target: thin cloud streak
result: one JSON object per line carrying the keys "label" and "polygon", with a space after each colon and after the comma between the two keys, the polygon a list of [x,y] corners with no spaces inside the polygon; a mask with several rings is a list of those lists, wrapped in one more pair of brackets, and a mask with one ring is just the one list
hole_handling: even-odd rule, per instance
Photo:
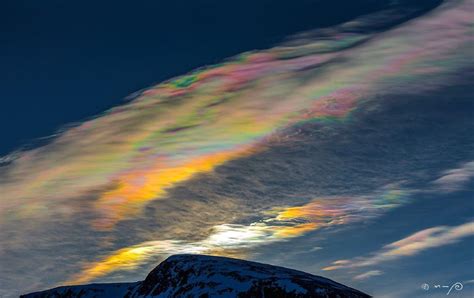
{"label": "thin cloud streak", "polygon": [[331,266],[323,268],[323,270],[331,270],[372,266],[378,265],[385,262],[398,260],[402,258],[416,255],[426,250],[455,243],[463,239],[474,235],[474,221],[453,227],[445,226],[437,226],[419,231],[407,237],[387,245],[378,252],[366,257],[360,257],[349,260],[340,260],[333,262]]}
{"label": "thin cloud streak", "polygon": [[354,276],[356,277],[352,278],[355,280],[365,280],[375,276],[378,276],[383,274],[383,272],[379,270],[372,270],[367,272]]}
{"label": "thin cloud streak", "polygon": [[433,182],[437,189],[448,192],[458,191],[463,189],[468,182],[474,178],[474,161],[470,161],[463,164],[461,167],[445,171],[442,176]]}

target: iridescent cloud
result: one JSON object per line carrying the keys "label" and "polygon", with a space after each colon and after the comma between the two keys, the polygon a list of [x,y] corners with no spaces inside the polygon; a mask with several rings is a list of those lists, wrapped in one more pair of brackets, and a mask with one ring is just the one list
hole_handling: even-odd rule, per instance
{"label": "iridescent cloud", "polygon": [[437,226],[419,231],[407,237],[387,245],[380,251],[375,253],[370,256],[357,258],[350,260],[340,260],[336,261],[330,266],[323,268],[323,270],[334,270],[338,269],[362,267],[377,265],[384,262],[396,260],[405,257],[416,255],[426,250],[455,243],[463,239],[474,235],[474,222],[468,222],[461,225],[452,227],[446,226]]}
{"label": "iridescent cloud", "polygon": [[264,213],[264,218],[260,221],[251,223],[247,225],[241,224],[225,224],[214,226],[206,239],[195,242],[180,240],[149,241],[132,246],[120,249],[94,263],[87,264],[80,273],[70,279],[68,283],[84,283],[117,271],[132,270],[158,256],[164,256],[181,253],[198,253],[215,254],[227,256],[233,256],[237,251],[242,256],[251,248],[300,236],[319,229],[346,224],[369,219],[379,215],[383,212],[397,206],[403,202],[406,193],[398,190],[385,190],[371,196],[361,197],[332,197],[316,199],[302,206],[275,208]]}
{"label": "iridescent cloud", "polygon": [[[298,42],[284,44],[268,50],[245,53],[224,63],[195,71],[145,90],[135,100],[62,132],[49,144],[43,147],[15,154],[13,158],[3,158],[10,163],[3,166],[0,178],[0,203],[1,221],[5,220],[4,212],[8,209],[8,218],[47,218],[54,213],[67,209],[67,217],[86,210],[95,217],[90,223],[95,229],[110,230],[121,221],[139,217],[148,202],[166,197],[169,189],[201,173],[211,172],[218,166],[261,150],[282,130],[302,121],[343,119],[361,102],[371,99],[373,95],[401,90],[416,92],[435,87],[447,81],[452,73],[472,63],[472,55],[469,48],[472,39],[472,1],[452,1],[424,16],[384,33],[359,34],[351,30],[352,26],[361,26],[357,22],[344,25],[323,39],[305,37]],[[85,197],[92,198],[86,202],[79,199]]]}
{"label": "iridescent cloud", "polygon": [[353,279],[356,280],[363,280],[368,279],[372,277],[382,275],[383,273],[382,271],[378,270],[373,270],[366,272],[355,276]]}
{"label": "iridescent cloud", "polygon": [[458,168],[448,170],[444,172],[442,176],[432,183],[440,190],[449,192],[452,191],[457,191],[462,189],[474,176],[474,160],[469,162],[465,163]]}

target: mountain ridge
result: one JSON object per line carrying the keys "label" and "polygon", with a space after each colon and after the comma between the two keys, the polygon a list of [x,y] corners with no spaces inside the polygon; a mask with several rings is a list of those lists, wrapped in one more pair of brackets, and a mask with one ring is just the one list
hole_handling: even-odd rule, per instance
{"label": "mountain ridge", "polygon": [[219,297],[322,297],[359,298],[371,296],[326,278],[287,268],[243,260],[230,258],[202,255],[190,255],[186,254],[170,256],[149,273],[143,281],[128,283],[96,284],[69,286],[65,286],[19,296],[23,298],[80,298],[94,298],[122,297],[127,298],[150,297],[198,297],[202,298]]}

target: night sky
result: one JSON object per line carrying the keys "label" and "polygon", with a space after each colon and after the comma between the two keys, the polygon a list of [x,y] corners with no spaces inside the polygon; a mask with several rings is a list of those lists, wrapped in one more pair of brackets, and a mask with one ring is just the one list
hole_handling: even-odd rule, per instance
{"label": "night sky", "polygon": [[0,91],[0,297],[9,297],[62,285],[139,280],[169,254],[194,253],[235,257],[297,269],[324,276],[377,297],[446,297],[446,291],[433,286],[463,284],[463,289],[451,292],[452,297],[472,297],[474,293],[474,184],[473,19],[473,0],[428,1],[245,1],[232,5],[225,1],[115,2],[4,1],[0,13]]}

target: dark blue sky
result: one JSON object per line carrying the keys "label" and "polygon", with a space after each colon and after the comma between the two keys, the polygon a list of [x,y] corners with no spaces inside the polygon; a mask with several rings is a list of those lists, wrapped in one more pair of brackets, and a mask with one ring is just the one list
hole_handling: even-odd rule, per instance
{"label": "dark blue sky", "polygon": [[[388,6],[389,1],[364,0],[360,1],[330,1],[304,0],[292,1],[248,0],[232,2],[212,0],[190,1],[84,1],[77,2],[61,1],[37,1],[3,0],[0,11],[0,155],[5,154],[38,138],[50,135],[67,123],[83,120],[120,103],[127,95],[150,85],[200,66],[218,62],[224,58],[252,49],[269,47],[291,34],[317,27],[334,25]],[[434,1],[417,1],[431,5]]]}

